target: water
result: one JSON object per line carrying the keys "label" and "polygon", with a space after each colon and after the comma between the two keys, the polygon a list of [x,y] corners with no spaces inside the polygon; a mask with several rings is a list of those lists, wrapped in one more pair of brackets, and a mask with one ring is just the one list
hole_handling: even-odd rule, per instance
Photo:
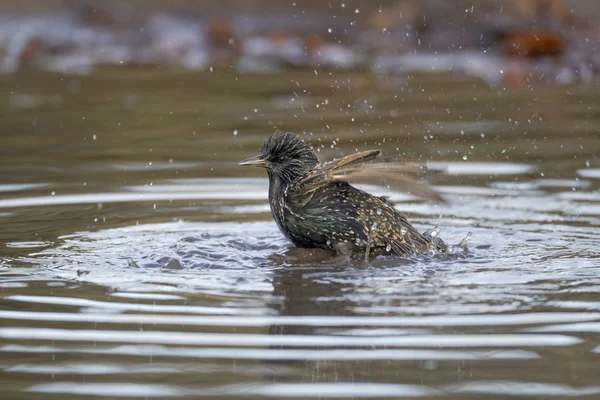
{"label": "water", "polygon": [[[447,75],[414,76],[407,80],[353,73],[314,74],[310,71],[248,76],[221,71],[202,73],[148,69],[104,69],[89,77],[70,77],[26,71],[0,79],[0,92],[4,133],[0,161],[0,389],[6,399],[149,398],[507,398],[599,398],[600,357],[600,185],[598,89],[594,87],[491,88],[478,82]],[[383,148],[385,156],[447,169],[431,181],[449,202],[444,207],[373,187],[375,193],[388,194],[421,230],[432,229],[441,219],[441,237],[455,244],[471,231],[468,253],[415,259],[381,257],[364,264],[318,250],[294,249],[282,238],[269,214],[266,178],[262,170],[237,167],[236,162],[256,153],[265,137],[276,129],[305,133],[323,160],[371,148]],[[21,94],[47,100],[23,108],[14,99]]]}

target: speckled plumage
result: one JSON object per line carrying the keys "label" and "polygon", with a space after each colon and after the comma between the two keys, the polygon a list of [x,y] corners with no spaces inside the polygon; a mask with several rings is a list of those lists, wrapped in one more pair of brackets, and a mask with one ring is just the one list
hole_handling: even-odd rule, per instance
{"label": "speckled plumage", "polygon": [[[435,197],[434,192],[415,182],[408,180],[400,171],[409,169],[398,164],[364,164],[372,161],[382,153],[378,149],[351,155],[341,159],[321,164],[310,146],[292,133],[283,133],[272,135],[262,148],[260,155],[244,161],[240,164],[266,167],[269,177],[269,200],[273,216],[281,232],[296,246],[306,248],[325,248],[348,254],[362,253],[407,255],[424,253],[431,246],[431,237],[419,233],[407,220],[406,216],[397,210],[386,198],[374,196],[349,184],[354,181],[368,182],[371,176],[379,180],[386,176],[414,187],[419,192]],[[374,175],[364,172],[373,167]]]}

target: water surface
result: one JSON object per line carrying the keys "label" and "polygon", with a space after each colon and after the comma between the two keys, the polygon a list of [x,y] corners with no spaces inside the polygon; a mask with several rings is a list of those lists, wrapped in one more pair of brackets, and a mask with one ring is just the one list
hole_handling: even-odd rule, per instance
{"label": "water surface", "polygon": [[[0,391],[10,399],[143,398],[367,398],[597,398],[600,394],[600,185],[598,89],[592,86],[509,88],[493,87],[451,75],[393,76],[295,71],[273,75],[242,75],[225,71],[195,73],[154,69],[108,69],[87,77],[71,77],[25,70],[0,80],[0,102],[4,131],[0,162]],[[469,232],[473,234],[467,253],[415,259],[380,257],[363,264],[319,250],[295,249],[284,240],[269,214],[265,171],[237,167],[237,161],[255,154],[265,138],[276,129],[303,133],[324,159],[379,147],[387,157],[446,169],[430,180],[449,202],[444,207],[381,189],[368,188],[380,194],[388,194],[421,230],[433,228],[441,219],[442,237],[456,244]],[[25,108],[18,100],[23,95],[40,99]]]}

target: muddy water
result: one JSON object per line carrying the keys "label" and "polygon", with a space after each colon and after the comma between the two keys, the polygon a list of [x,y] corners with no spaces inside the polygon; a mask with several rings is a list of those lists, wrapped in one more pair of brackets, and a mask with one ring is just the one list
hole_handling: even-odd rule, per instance
{"label": "muddy water", "polygon": [[[220,71],[197,73],[144,69],[105,69],[89,77],[70,77],[27,71],[0,79],[2,142],[0,153],[0,391],[6,399],[147,398],[363,398],[596,398],[600,397],[600,139],[599,89],[592,87],[491,88],[479,82],[445,75],[400,77],[303,71],[249,76]],[[282,238],[270,216],[264,171],[240,168],[235,162],[256,153],[266,135],[277,129],[304,133],[323,159],[379,147],[391,158],[446,168],[431,181],[449,202],[442,207],[393,192],[389,194],[422,231],[441,222],[443,238],[454,243],[472,231],[469,252],[455,256],[406,259],[383,257],[362,265],[321,251],[294,249]]]}

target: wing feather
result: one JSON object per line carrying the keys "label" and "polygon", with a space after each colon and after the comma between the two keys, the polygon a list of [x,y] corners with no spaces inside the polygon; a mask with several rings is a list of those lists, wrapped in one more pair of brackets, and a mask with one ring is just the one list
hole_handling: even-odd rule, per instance
{"label": "wing feather", "polygon": [[346,182],[352,184],[367,184],[381,186],[400,191],[409,193],[416,196],[445,203],[444,199],[427,184],[419,181],[419,177],[431,171],[425,167],[408,165],[395,162],[372,163],[372,161],[381,155],[381,150],[371,150],[350,155],[340,159],[325,163],[320,165],[294,186],[297,193],[309,193],[332,182]]}
{"label": "wing feather", "polygon": [[428,171],[425,167],[413,166],[397,163],[379,163],[355,167],[343,168],[329,174],[331,181],[343,181],[352,184],[367,184],[385,187],[398,191],[408,193],[415,196],[443,203],[446,201],[438,193],[427,184],[418,180],[418,177]]}

